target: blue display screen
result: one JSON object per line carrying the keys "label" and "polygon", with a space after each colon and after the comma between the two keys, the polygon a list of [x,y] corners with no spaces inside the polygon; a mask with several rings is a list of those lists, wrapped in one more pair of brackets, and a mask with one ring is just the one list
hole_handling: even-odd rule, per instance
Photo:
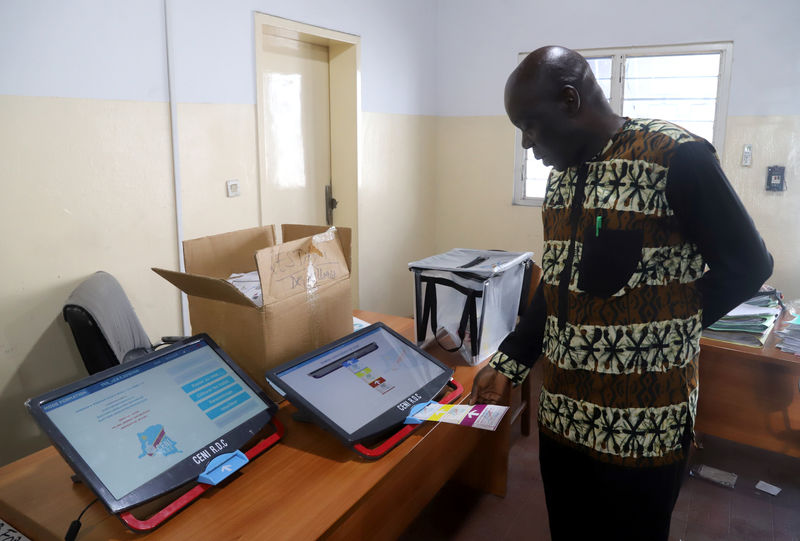
{"label": "blue display screen", "polygon": [[194,454],[197,450],[239,426],[243,422],[266,410],[268,406],[206,342],[198,341],[45,403],[40,408],[115,498],[119,499]]}

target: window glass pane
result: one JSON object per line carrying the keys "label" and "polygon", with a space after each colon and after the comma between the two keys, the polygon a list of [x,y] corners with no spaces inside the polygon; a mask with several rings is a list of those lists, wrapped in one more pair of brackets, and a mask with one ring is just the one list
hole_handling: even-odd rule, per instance
{"label": "window glass pane", "polygon": [[708,76],[717,77],[719,73],[720,53],[703,54],[656,56],[626,57],[625,75],[630,78],[667,77]]}
{"label": "window glass pane", "polygon": [[611,57],[587,57],[586,59],[590,66],[594,74],[597,79],[610,79],[611,75],[611,65],[612,67]]}
{"label": "window glass pane", "polygon": [[536,160],[531,149],[525,149],[525,198],[543,198],[545,194],[546,184],[551,168],[550,166],[545,166],[541,160]]}
{"label": "window glass pane", "polygon": [[607,99],[611,99],[611,81],[612,59],[611,57],[587,57],[586,59],[592,70]]}
{"label": "window glass pane", "polygon": [[666,120],[679,125],[697,135],[712,141],[713,137],[719,74],[720,53],[709,54],[627,57],[625,61],[623,100],[623,115],[637,118],[650,118]]}
{"label": "window glass pane", "polygon": [[639,98],[716,98],[718,77],[700,77],[650,78],[640,79],[625,77],[624,84],[624,99]]}
{"label": "window glass pane", "polygon": [[610,79],[606,79],[602,80],[598,80],[598,84],[602,89],[605,96],[607,100],[610,100],[611,90],[611,83]]}
{"label": "window glass pane", "polygon": [[699,100],[685,99],[650,99],[632,100],[624,100],[623,109],[623,116],[665,119],[678,123],[686,121],[714,121],[716,100],[712,99]]}

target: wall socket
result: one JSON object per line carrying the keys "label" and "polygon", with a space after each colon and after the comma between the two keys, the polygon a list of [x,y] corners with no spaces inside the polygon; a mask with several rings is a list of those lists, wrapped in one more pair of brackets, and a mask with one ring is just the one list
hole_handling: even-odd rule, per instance
{"label": "wall socket", "polygon": [[741,165],[748,167],[752,165],[752,144],[745,144],[743,148],[742,156]]}
{"label": "wall socket", "polygon": [[227,180],[226,183],[227,197],[236,197],[241,195],[239,181],[238,179],[234,179],[230,180]]}

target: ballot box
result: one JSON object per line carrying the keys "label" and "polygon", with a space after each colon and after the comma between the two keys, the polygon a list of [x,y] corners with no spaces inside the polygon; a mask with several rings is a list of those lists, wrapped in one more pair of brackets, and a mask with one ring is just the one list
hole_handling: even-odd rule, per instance
{"label": "ballot box", "polygon": [[531,252],[510,252],[494,250],[479,250],[458,248],[408,264],[414,275],[415,319],[416,340],[418,345],[423,346],[435,341],[445,350],[459,353],[469,365],[475,365],[494,353],[504,338],[515,326],[522,298],[527,298],[529,279],[533,263]]}

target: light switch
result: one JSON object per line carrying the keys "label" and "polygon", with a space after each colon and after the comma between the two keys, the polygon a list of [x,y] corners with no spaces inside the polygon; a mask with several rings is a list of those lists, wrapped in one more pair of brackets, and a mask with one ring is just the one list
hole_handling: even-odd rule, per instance
{"label": "light switch", "polygon": [[235,179],[226,181],[227,197],[236,197],[240,195],[240,188],[238,179]]}
{"label": "light switch", "polygon": [[752,144],[745,144],[743,148],[741,165],[744,166],[748,166],[748,167],[752,165]]}

